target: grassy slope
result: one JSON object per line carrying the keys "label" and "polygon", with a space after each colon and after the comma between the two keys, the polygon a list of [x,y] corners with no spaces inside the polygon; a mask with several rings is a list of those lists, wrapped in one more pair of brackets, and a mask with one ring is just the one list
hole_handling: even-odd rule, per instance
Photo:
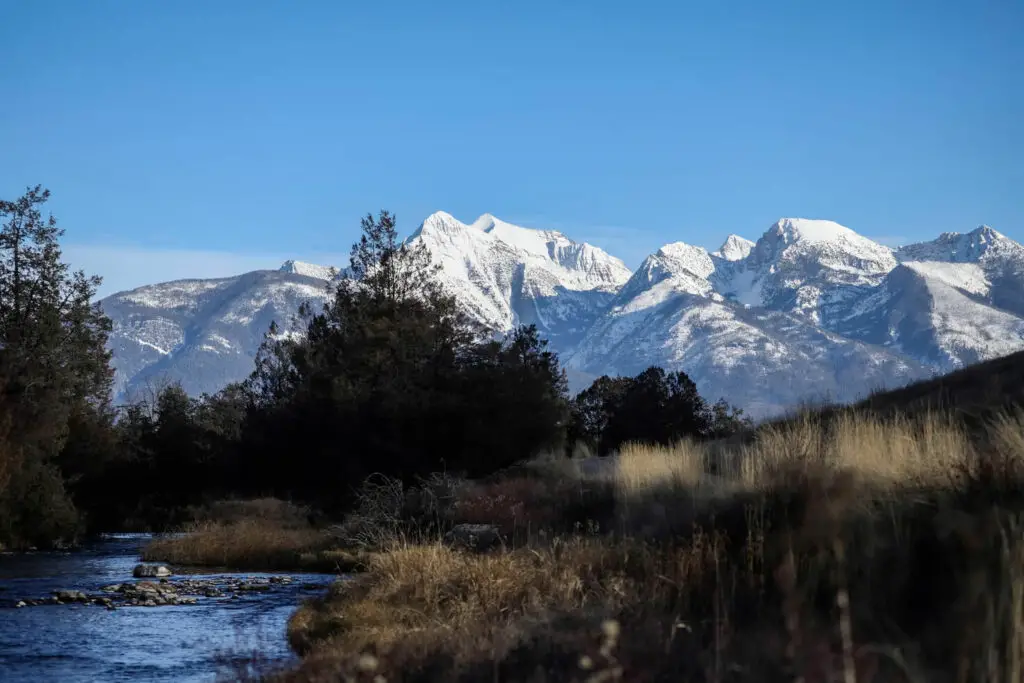
{"label": "grassy slope", "polygon": [[883,413],[897,411],[915,413],[927,410],[958,413],[975,420],[988,418],[1000,411],[1024,404],[1024,351],[1007,356],[977,364],[935,379],[919,382],[897,390],[876,394],[861,403],[857,407]]}

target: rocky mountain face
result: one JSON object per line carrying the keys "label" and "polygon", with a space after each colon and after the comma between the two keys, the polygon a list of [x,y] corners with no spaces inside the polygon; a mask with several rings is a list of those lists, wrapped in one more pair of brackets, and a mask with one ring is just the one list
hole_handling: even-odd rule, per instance
{"label": "rocky mountain face", "polygon": [[[965,234],[947,233],[930,242],[889,249],[829,220],[781,219],[754,242],[732,234],[716,252],[678,242],[662,246],[632,273],[621,260],[592,245],[575,242],[559,232],[525,229],[486,215],[467,225],[440,211],[428,217],[409,239],[423,242],[442,269],[444,283],[475,320],[500,333],[521,324],[535,323],[566,363],[574,390],[602,374],[635,374],[652,365],[685,370],[709,399],[725,398],[759,417],[773,414],[809,400],[853,401],[874,389],[890,388],[1024,348],[1024,247],[986,226]],[[279,271],[259,271],[225,279],[183,281],[153,285],[113,295],[101,302],[116,327],[111,339],[117,373],[117,390],[122,399],[168,380],[181,382],[190,393],[210,392],[249,374],[256,349],[273,319],[284,328],[303,300],[324,301],[339,270],[288,260]]]}

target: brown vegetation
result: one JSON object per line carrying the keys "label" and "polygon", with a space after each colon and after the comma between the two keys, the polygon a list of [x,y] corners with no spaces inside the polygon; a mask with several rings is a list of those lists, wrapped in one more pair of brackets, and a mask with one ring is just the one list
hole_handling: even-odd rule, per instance
{"label": "brown vegetation", "polygon": [[143,559],[187,566],[202,566],[260,571],[282,570],[286,571],[349,572],[361,567],[365,560],[357,554],[339,548],[337,541],[328,530],[315,528],[310,525],[307,510],[276,499],[259,499],[244,501],[224,501],[192,511],[196,521],[182,529],[185,533],[158,539],[150,543],[143,551]]}
{"label": "brown vegetation", "polygon": [[[825,421],[811,416],[761,429],[752,441],[738,444],[681,444],[669,449],[633,446],[623,449],[612,475],[590,473],[578,463],[520,468],[507,479],[452,487],[453,498],[434,515],[451,525],[461,511],[481,523],[493,512],[505,534],[527,521],[532,533],[509,535],[505,547],[488,554],[468,554],[400,533],[369,564],[369,571],[301,608],[290,624],[290,640],[305,659],[285,680],[546,681],[907,681],[1006,682],[1022,680],[1024,653],[1024,488],[1024,415],[1005,413],[991,421],[983,437],[969,437],[960,424],[934,415],[880,420],[845,414]],[[565,526],[588,511],[594,522]]]}

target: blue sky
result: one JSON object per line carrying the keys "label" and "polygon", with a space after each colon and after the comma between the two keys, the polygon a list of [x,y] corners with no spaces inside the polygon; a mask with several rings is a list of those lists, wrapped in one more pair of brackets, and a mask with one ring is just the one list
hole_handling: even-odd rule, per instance
{"label": "blue sky", "polygon": [[607,248],[633,265],[664,242],[680,240],[715,248],[732,231],[755,239],[779,216],[829,218],[890,244],[988,224],[1013,237],[1024,239],[1024,2],[878,1],[532,2],[370,2],[225,0],[180,2],[5,0],[0,28],[0,196],[13,197],[29,184],[42,183],[54,192],[51,208],[66,229],[67,253],[75,264],[106,276],[104,292],[177,277],[226,274],[275,265],[288,258],[336,262],[346,257],[364,213],[390,208],[406,233],[439,208],[468,222],[486,211],[519,224],[557,229]]}

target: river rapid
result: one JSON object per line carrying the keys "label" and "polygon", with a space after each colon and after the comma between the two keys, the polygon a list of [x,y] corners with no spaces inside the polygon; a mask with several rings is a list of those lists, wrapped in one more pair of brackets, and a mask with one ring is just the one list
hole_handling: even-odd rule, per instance
{"label": "river rapid", "polygon": [[[75,551],[0,553],[0,679],[6,683],[47,681],[76,682],[167,681],[200,682],[232,680],[234,670],[248,661],[262,668],[284,666],[294,659],[285,639],[287,621],[304,599],[317,595],[338,576],[317,574],[292,574],[290,584],[274,574],[237,572],[170,577],[172,581],[185,578],[225,587],[219,597],[198,596],[194,605],[125,606],[112,609],[90,604],[47,604],[16,608],[18,601],[52,599],[55,590],[74,590],[97,595],[104,586],[139,582],[131,577],[141,549],[152,537],[143,534],[108,535]],[[229,588],[242,582],[265,585],[265,590],[236,591]]]}

